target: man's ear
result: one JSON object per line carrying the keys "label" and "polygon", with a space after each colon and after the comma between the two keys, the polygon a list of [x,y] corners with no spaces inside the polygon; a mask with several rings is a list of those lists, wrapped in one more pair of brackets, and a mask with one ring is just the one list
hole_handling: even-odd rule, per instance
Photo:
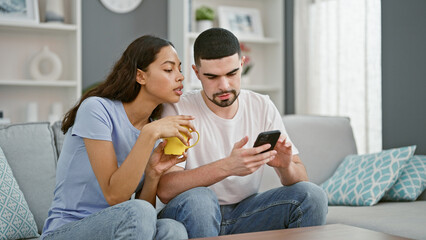
{"label": "man's ear", "polygon": [[196,65],[194,65],[193,63],[192,68],[196,75],[199,80],[200,80],[199,73],[197,68]]}
{"label": "man's ear", "polygon": [[145,85],[146,83],[146,73],[139,69],[137,69],[136,81],[141,85]]}
{"label": "man's ear", "polygon": [[241,67],[243,67],[246,60],[246,56],[242,56],[241,59]]}

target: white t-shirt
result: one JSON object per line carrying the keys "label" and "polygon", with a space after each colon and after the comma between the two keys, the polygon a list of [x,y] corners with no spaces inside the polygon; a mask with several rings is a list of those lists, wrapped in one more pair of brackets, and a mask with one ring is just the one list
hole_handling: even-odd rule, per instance
{"label": "white t-shirt", "polygon": [[[259,94],[248,90],[241,90],[238,100],[239,106],[237,113],[232,119],[223,119],[212,112],[207,106],[202,97],[200,89],[183,94],[178,104],[164,104],[163,116],[178,115],[190,115],[195,116],[193,124],[200,135],[200,139],[197,145],[187,151],[188,156],[186,162],[179,165],[188,169],[193,169],[229,156],[235,143],[239,141],[245,136],[249,136],[249,142],[243,147],[248,148],[252,147],[257,136],[260,132],[274,130],[280,130],[282,135],[287,135],[280,113],[276,108],[268,96]],[[252,174],[245,176],[231,176],[209,187],[217,194],[220,205],[233,204],[239,202],[249,196],[258,192],[263,173],[263,168],[265,165]],[[293,146],[293,155],[298,154],[298,150]]]}

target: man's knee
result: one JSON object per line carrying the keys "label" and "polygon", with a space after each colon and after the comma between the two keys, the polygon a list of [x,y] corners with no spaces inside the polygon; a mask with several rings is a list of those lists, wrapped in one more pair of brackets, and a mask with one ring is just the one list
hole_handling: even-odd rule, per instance
{"label": "man's knee", "polygon": [[180,194],[171,200],[163,209],[158,216],[161,218],[169,218],[176,219],[180,221],[184,221],[186,219],[197,219],[200,221],[211,218],[217,219],[220,218],[220,208],[217,197],[213,191],[208,188],[204,187],[197,187],[184,192]]}
{"label": "man's knee", "polygon": [[156,238],[159,239],[187,239],[188,237],[187,231],[184,225],[181,223],[175,220],[169,219],[158,219],[157,222],[157,233]]}
{"label": "man's knee", "polygon": [[204,237],[217,236],[219,232],[221,216],[219,203],[215,193],[207,187],[198,187],[187,191],[180,194],[171,200],[163,209],[159,214],[159,218],[163,219],[165,218],[169,218],[177,220],[185,225],[189,238]]}
{"label": "man's knee", "polygon": [[314,219],[316,219],[312,225],[318,225],[325,224],[326,218],[328,211],[328,199],[326,194],[322,188],[317,185],[310,182],[301,182],[294,185],[300,193],[305,195],[304,199],[302,204],[304,205],[304,210],[309,211],[313,215],[315,215]]}
{"label": "man's knee", "polygon": [[144,223],[145,224],[150,224],[154,226],[155,228],[156,216],[156,211],[152,205],[149,202],[141,200],[130,200],[123,203],[122,202],[123,206],[126,210],[122,217],[130,221],[140,221]]}
{"label": "man's knee", "polygon": [[176,199],[181,205],[186,205],[191,206],[191,209],[194,210],[198,209],[202,210],[204,209],[219,208],[219,205],[218,200],[216,195],[211,189],[204,187],[197,187],[184,192],[177,196]]}
{"label": "man's knee", "polygon": [[110,226],[115,229],[114,239],[127,239],[129,235],[136,236],[144,236],[148,238],[155,236],[156,222],[156,212],[153,206],[149,203],[145,201],[141,200],[130,200],[114,206],[112,208],[116,208],[119,212],[113,216],[110,222],[114,224],[114,226]]}
{"label": "man's knee", "polygon": [[325,192],[322,188],[317,185],[310,182],[301,182],[300,184],[302,188],[306,193],[306,200],[316,204],[318,208],[323,209],[327,209],[328,204],[328,200],[327,196]]}

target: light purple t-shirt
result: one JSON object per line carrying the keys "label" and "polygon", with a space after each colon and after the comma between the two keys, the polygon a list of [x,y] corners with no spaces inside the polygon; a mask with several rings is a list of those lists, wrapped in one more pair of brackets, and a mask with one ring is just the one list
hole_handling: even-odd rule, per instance
{"label": "light purple t-shirt", "polygon": [[78,110],[74,125],[68,131],[65,137],[63,147],[57,164],[56,179],[56,184],[53,201],[43,229],[43,236],[52,231],[67,223],[81,219],[110,206],[105,199],[99,184],[95,176],[89,161],[83,138],[112,141],[113,143],[119,167],[128,155],[135,143],[140,133],[130,122],[125,112],[122,102],[96,97],[90,97],[83,102]]}

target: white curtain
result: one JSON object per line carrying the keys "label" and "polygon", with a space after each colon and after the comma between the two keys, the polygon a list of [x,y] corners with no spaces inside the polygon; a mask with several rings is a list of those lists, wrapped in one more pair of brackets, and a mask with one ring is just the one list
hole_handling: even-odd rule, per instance
{"label": "white curtain", "polygon": [[297,114],[308,114],[350,117],[359,153],[367,153],[376,152],[382,150],[381,73],[381,15],[380,0],[295,0],[295,34],[294,38],[295,54],[295,101]]}

